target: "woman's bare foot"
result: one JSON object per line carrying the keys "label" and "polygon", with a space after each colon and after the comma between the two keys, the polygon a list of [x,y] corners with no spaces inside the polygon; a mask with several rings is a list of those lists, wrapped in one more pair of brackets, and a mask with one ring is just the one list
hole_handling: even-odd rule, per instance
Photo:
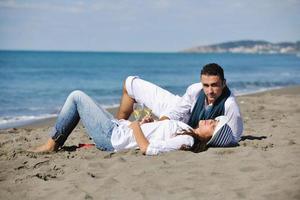
{"label": "woman's bare foot", "polygon": [[58,149],[58,145],[56,143],[53,139],[48,139],[48,141],[44,144],[40,146],[33,148],[32,148],[27,151],[37,153],[48,152],[52,152],[57,150]]}

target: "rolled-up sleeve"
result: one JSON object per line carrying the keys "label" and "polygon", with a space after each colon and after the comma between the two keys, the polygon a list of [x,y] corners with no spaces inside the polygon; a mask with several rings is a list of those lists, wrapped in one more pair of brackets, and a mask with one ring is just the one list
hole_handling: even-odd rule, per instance
{"label": "rolled-up sleeve", "polygon": [[194,144],[194,140],[191,136],[187,135],[179,135],[177,136],[164,141],[160,140],[152,141],[148,146],[146,151],[146,155],[157,155],[164,152],[167,152],[180,149],[182,145],[192,146]]}
{"label": "rolled-up sleeve", "polygon": [[168,112],[163,114],[163,116],[167,116],[170,119],[174,120],[185,121],[186,116],[189,115],[191,107],[191,103],[188,101],[183,97],[182,98],[179,102],[177,106],[172,110]]}
{"label": "rolled-up sleeve", "polygon": [[239,107],[237,103],[235,98],[232,95],[225,103],[225,114],[228,118],[228,122],[227,123],[231,129],[233,134],[233,138],[232,142],[233,144],[237,144],[240,141],[242,133],[243,133],[243,120],[240,112]]}

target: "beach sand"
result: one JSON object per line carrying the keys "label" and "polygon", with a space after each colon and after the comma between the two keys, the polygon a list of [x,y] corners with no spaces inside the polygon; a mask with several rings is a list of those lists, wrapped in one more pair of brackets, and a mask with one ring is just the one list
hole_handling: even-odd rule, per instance
{"label": "beach sand", "polygon": [[122,199],[244,199],[300,199],[300,91],[300,87],[293,87],[238,97],[245,124],[244,135],[238,146],[229,148],[212,148],[198,154],[180,151],[166,153],[158,156],[144,156],[137,150],[133,150],[116,153],[102,152],[94,147],[88,148],[75,148],[80,143],[91,143],[82,126],[77,127],[66,143],[66,148],[58,153],[44,154],[36,154],[25,152],[28,148],[42,143],[47,140],[47,135],[53,124],[54,120],[22,128],[4,130],[0,131],[0,199]]}

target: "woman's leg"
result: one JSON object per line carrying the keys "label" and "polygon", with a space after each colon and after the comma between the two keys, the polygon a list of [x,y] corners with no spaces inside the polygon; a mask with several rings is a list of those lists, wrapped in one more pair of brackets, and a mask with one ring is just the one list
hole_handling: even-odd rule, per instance
{"label": "woman's leg", "polygon": [[81,119],[83,124],[87,130],[88,133],[95,143],[97,148],[110,151],[114,149],[111,144],[111,136],[112,130],[115,126],[115,123],[113,121],[113,116],[104,109],[97,105],[89,96],[84,93],[80,91],[73,91],[68,97],[58,116],[55,126],[50,134],[51,139],[48,142],[52,140],[54,141],[56,146],[62,146],[68,137]]}

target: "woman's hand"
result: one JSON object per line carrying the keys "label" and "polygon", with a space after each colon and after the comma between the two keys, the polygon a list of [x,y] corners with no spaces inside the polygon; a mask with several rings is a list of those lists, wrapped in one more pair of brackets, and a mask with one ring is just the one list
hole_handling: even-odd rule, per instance
{"label": "woman's hand", "polygon": [[147,115],[141,120],[140,125],[147,123],[154,122],[154,120],[151,115]]}
{"label": "woman's hand", "polygon": [[142,131],[141,126],[140,128],[140,123],[137,121],[132,122],[129,126],[129,129],[130,127],[133,131],[133,134],[138,145],[142,153],[145,154],[149,145],[149,143],[148,139],[147,139]]}

